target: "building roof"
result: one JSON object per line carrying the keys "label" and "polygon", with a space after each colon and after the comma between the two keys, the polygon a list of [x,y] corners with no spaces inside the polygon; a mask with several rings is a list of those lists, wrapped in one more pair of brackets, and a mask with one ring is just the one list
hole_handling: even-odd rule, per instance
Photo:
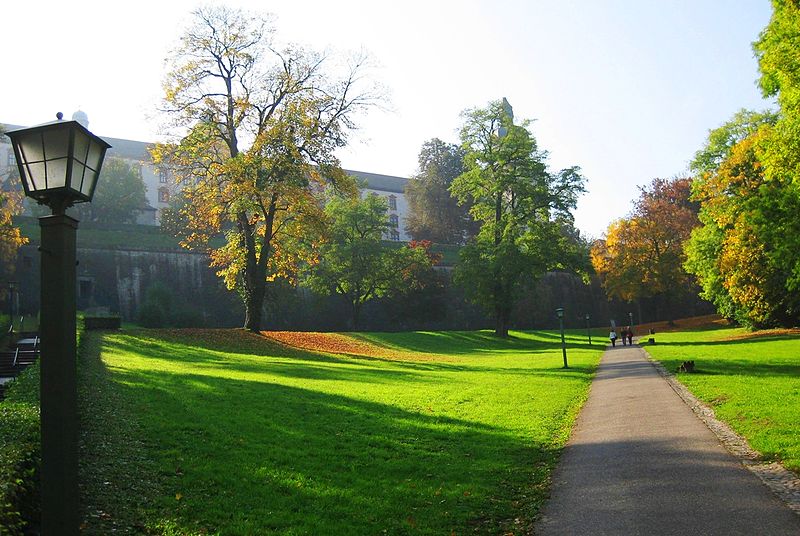
{"label": "building roof", "polygon": [[401,177],[378,174],[374,173],[350,170],[345,170],[345,172],[354,177],[359,183],[363,183],[364,187],[371,189],[399,193],[404,193],[407,184],[409,179]]}

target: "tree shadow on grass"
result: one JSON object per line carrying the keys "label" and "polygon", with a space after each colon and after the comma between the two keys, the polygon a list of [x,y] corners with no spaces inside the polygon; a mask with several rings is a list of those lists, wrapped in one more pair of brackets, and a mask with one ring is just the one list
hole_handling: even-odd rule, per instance
{"label": "tree shadow on grass", "polygon": [[[396,333],[383,332],[367,333],[353,333],[347,334],[355,339],[396,350],[447,355],[461,355],[470,354],[474,355],[502,353],[510,351],[528,354],[534,354],[552,351],[556,341],[560,348],[560,336],[545,332],[534,332],[535,339],[527,336],[525,332],[513,332],[506,338],[497,337],[491,331],[439,331],[433,332],[419,331]],[[592,348],[587,344],[581,344],[567,339],[566,348],[583,349]],[[553,342],[537,339],[548,339]]]}
{"label": "tree shadow on grass", "polygon": [[[211,344],[207,341],[177,336],[162,342],[155,338],[156,332],[134,332],[108,338],[104,341],[104,350],[135,353],[145,359],[164,362],[166,366],[171,361],[196,364],[198,372],[203,371],[212,375],[223,369],[228,372],[272,374],[309,379],[358,381],[374,383],[381,382],[392,382],[402,379],[422,382],[437,381],[424,374],[429,372],[458,373],[468,372],[519,375],[547,375],[560,374],[568,376],[593,374],[596,366],[587,364],[574,365],[568,369],[561,368],[561,354],[548,356],[554,365],[551,369],[538,366],[525,367],[536,356],[529,353],[521,354],[520,359],[514,367],[504,367],[470,363],[404,360],[348,354],[330,355],[303,349],[296,349],[270,342],[250,348],[234,345],[237,350],[235,359],[220,349],[223,345]],[[366,369],[359,362],[369,362],[377,366]],[[243,353],[249,350],[257,352],[252,354]],[[275,353],[266,354],[273,348]]]}
{"label": "tree shadow on grass", "polygon": [[[544,498],[546,478],[558,455],[551,438],[522,437],[518,432],[465,419],[403,409],[393,405],[272,383],[160,371],[111,369],[110,381],[134,414],[140,415],[144,448],[157,465],[163,496],[150,498],[150,518],[144,521],[149,527],[167,519],[179,531],[218,531],[222,534],[443,534],[471,532],[498,534],[514,530],[514,520],[531,521]],[[130,467],[131,479],[137,479],[137,467]]]}

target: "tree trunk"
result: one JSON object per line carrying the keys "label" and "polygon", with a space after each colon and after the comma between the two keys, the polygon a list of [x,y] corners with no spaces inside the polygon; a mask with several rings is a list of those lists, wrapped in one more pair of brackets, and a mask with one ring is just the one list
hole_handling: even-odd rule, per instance
{"label": "tree trunk", "polygon": [[495,331],[495,335],[506,339],[508,336],[510,317],[510,308],[503,306],[502,304],[498,304],[495,309],[496,324]]}
{"label": "tree trunk", "polygon": [[256,281],[245,284],[245,296],[244,300],[245,310],[245,319],[244,328],[252,332],[257,333],[261,331],[262,314],[264,295],[265,297],[266,284],[264,278],[260,282]]}
{"label": "tree trunk", "polygon": [[356,299],[352,303],[352,327],[353,331],[357,331],[359,327],[360,320],[361,304]]}

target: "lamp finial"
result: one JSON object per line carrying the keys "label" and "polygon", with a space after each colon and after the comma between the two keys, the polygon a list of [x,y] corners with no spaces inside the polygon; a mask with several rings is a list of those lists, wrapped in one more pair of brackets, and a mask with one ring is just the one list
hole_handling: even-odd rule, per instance
{"label": "lamp finial", "polygon": [[61,121],[63,118],[63,113],[61,112],[57,112],[56,116],[57,118],[57,120]]}

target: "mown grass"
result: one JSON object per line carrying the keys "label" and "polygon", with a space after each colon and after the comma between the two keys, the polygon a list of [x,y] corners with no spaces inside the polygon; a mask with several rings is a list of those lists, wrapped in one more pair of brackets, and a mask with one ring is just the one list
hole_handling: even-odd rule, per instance
{"label": "mown grass", "polygon": [[657,345],[646,347],[647,351],[673,373],[684,360],[694,360],[698,371],[692,374],[682,373],[677,376],[696,396],[713,407],[718,418],[726,422],[768,460],[779,460],[788,468],[800,475],[800,336],[764,333],[750,333],[743,329],[723,328],[656,334]]}
{"label": "mown grass", "polygon": [[85,503],[91,505],[84,533],[98,534],[145,531],[157,534],[483,534],[527,533],[546,495],[549,475],[583,401],[602,350],[599,344],[589,348],[580,334],[568,339],[571,369],[563,370],[557,335],[515,333],[510,340],[499,340],[486,333],[433,332],[353,335],[357,342],[374,348],[372,355],[341,355],[319,350],[302,350],[237,330],[142,331],[111,334],[87,343],[84,358],[95,363],[92,382],[103,384],[90,411],[95,422],[85,438],[96,461],[84,466]]}

